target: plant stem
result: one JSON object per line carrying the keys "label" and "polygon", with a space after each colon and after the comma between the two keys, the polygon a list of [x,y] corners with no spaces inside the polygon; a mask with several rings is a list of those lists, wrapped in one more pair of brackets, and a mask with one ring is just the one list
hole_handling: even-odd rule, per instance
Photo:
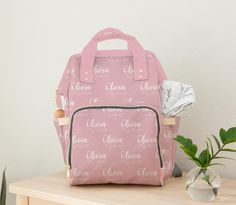
{"label": "plant stem", "polygon": [[201,167],[198,173],[194,178],[192,182],[189,184],[188,185],[186,188],[187,190],[189,187],[190,186],[193,184],[194,184],[194,183],[203,171],[203,169]]}
{"label": "plant stem", "polygon": [[[209,186],[213,187],[212,183],[211,185],[210,179],[206,179],[208,180],[204,180],[208,183]],[[204,176],[208,176],[206,174],[207,169],[204,169],[203,172]],[[212,181],[213,181],[213,180],[212,179]]]}
{"label": "plant stem", "polygon": [[218,155],[221,150],[222,152],[223,147],[224,149],[225,144],[223,144],[219,150],[211,157],[210,162]]}

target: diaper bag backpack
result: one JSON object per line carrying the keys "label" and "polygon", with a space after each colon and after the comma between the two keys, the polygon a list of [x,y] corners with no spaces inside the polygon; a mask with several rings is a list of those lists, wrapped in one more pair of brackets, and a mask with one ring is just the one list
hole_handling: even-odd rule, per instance
{"label": "diaper bag backpack", "polygon": [[[178,132],[179,119],[175,119],[175,123],[164,123],[165,117],[162,113],[162,105],[160,85],[166,79],[166,75],[161,65],[153,52],[144,50],[135,37],[124,33],[118,29],[108,28],[97,33],[79,54],[72,55],[68,62],[57,90],[56,99],[57,107],[63,110],[63,116],[54,119],[55,125],[63,151],[64,160],[67,171],[68,182],[72,185],[113,183],[120,184],[132,184],[163,185],[167,178],[171,176],[175,161],[175,152],[176,146],[173,138]],[[127,41],[128,50],[97,50],[97,43],[112,39],[119,39]]]}

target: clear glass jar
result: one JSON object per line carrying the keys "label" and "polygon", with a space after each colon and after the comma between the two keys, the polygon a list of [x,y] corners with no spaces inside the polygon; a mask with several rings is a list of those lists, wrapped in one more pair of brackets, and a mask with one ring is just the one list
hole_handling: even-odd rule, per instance
{"label": "clear glass jar", "polygon": [[186,190],[188,194],[192,199],[196,200],[207,201],[211,201],[215,199],[217,195],[218,191],[221,186],[221,180],[219,175],[214,169],[207,167],[209,168],[204,168],[196,167],[189,171],[186,177]]}

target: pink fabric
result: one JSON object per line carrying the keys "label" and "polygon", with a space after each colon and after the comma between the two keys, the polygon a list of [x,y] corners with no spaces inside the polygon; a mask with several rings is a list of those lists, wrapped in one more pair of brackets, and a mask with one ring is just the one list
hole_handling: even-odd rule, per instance
{"label": "pink fabric", "polygon": [[[159,125],[154,111],[147,109],[117,109],[113,108],[101,109],[87,109],[74,113],[77,109],[85,107],[97,106],[120,106],[127,107],[146,106],[152,108],[158,113],[160,123],[163,116],[161,110],[161,100],[159,86],[166,77],[165,73],[156,57],[151,51],[144,51],[135,38],[123,33],[116,29],[105,29],[97,34],[85,48],[82,53],[74,55],[70,58],[58,88],[58,97],[57,101],[58,107],[61,107],[60,96],[65,96],[65,110],[66,116],[70,117],[74,114],[71,132],[72,134],[72,139],[68,141],[69,131],[69,126],[63,126],[59,127],[55,119],[55,124],[63,150],[64,161],[67,165],[71,159],[70,180],[71,185],[105,183],[163,185],[166,179],[171,175],[175,159],[175,144],[172,138],[178,131],[178,123],[174,126],[167,126]],[[130,49],[126,50],[96,51],[96,43],[103,40],[116,38],[127,40]],[[158,126],[160,126],[159,144],[161,150],[159,150],[157,138],[158,130]],[[161,167],[159,154],[160,153],[164,165]],[[71,144],[71,153],[68,151]]]}
{"label": "pink fabric", "polygon": [[110,28],[109,29],[105,29],[97,33],[88,44],[84,49],[81,55],[80,77],[80,81],[88,83],[93,83],[93,76],[94,76],[93,72],[94,62],[96,54],[96,50],[97,44],[98,42],[110,39],[122,39],[127,41],[128,43],[128,48],[130,52],[131,52],[133,56],[134,72],[134,79],[137,80],[143,80],[147,79],[147,63],[144,50],[134,37],[127,35],[116,29]]}
{"label": "pink fabric", "polygon": [[160,163],[157,151],[157,126],[156,117],[154,112],[146,109],[134,109],[132,110],[108,108],[109,109],[96,109],[86,110],[79,112],[75,115],[73,123],[72,147],[72,162],[73,166],[70,172],[70,176],[76,176],[71,178],[71,184],[109,183],[110,182],[116,183],[151,184],[160,184]]}

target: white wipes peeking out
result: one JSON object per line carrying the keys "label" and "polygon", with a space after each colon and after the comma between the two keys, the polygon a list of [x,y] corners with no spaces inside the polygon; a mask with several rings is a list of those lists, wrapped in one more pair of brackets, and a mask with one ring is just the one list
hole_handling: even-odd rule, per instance
{"label": "white wipes peeking out", "polygon": [[167,116],[168,117],[172,117],[180,115],[182,111],[183,111],[188,107],[192,105],[196,102],[194,92],[192,86],[179,82],[174,81],[164,80],[161,86],[162,95],[162,99],[163,111],[162,109],[163,114]]}

